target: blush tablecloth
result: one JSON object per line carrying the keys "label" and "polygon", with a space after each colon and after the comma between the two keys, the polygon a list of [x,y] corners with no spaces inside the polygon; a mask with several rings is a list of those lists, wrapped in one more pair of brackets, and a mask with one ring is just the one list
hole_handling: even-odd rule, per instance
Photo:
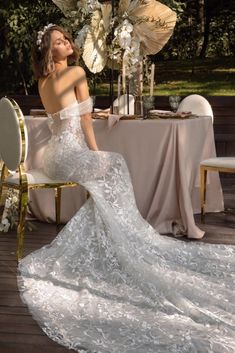
{"label": "blush tablecloth", "polygon": [[[100,150],[119,152],[123,155],[127,163],[132,180],[138,209],[144,218],[157,230],[163,234],[172,233],[179,236],[184,234],[191,238],[201,238],[204,233],[196,226],[193,214],[200,212],[199,171],[199,165],[202,160],[216,155],[212,121],[210,117],[199,117],[199,118],[180,120],[127,120],[119,122],[109,130],[107,120],[94,120],[94,128],[97,141]],[[44,149],[50,136],[50,131],[48,127],[46,118],[26,117],[26,122],[29,133],[29,151],[26,163],[27,168],[41,168]],[[54,195],[52,190],[35,190],[30,192],[30,211],[37,219],[50,222],[55,221]],[[85,202],[86,196],[85,192],[81,186],[74,188],[63,189],[61,218],[62,222],[67,222],[81,206]],[[206,211],[214,212],[223,210],[223,196],[220,181],[217,173],[211,173],[208,178]]]}

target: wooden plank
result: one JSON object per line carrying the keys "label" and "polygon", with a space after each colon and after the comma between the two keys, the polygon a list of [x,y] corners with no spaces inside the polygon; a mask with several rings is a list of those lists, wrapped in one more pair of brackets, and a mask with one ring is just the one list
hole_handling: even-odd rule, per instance
{"label": "wooden plank", "polygon": [[[10,307],[26,307],[26,306],[22,301],[19,294],[18,289],[16,290],[10,290],[0,291],[0,302],[1,306]],[[4,284],[3,282],[3,286],[4,288]]]}
{"label": "wooden plank", "polygon": [[0,314],[0,332],[11,333],[23,333],[27,332],[27,334],[38,334],[42,335],[41,330],[36,321],[33,320],[31,316],[9,315],[4,314]]}
{"label": "wooden plank", "polygon": [[218,125],[226,126],[229,125],[233,125],[231,126],[235,125],[235,117],[231,116],[219,116],[214,118],[214,126],[216,127]]}
{"label": "wooden plank", "polygon": [[8,262],[9,261],[5,262],[1,260],[0,261],[0,272],[4,272],[2,273],[9,272],[14,272],[14,273],[16,272],[16,268],[17,266],[16,261],[12,262],[15,264],[11,266],[9,266]]}
{"label": "wooden plank", "polygon": [[32,318],[27,307],[8,307],[1,305],[0,306],[0,315],[2,314],[13,315],[11,316],[17,315],[26,316],[30,316],[32,320]]}
{"label": "wooden plank", "polygon": [[[4,343],[11,343],[13,342],[18,343],[22,343],[26,345],[32,344],[35,345],[44,345],[53,346],[54,342],[51,340],[45,335],[44,335],[42,331],[38,328],[40,333],[38,334],[30,334],[24,333],[26,334],[17,333],[11,334],[7,332],[0,332],[0,340],[1,344]],[[26,329],[25,332],[27,332]]]}
{"label": "wooden plank", "polygon": [[14,260],[10,261],[9,260],[7,261],[2,261],[1,259],[1,265],[4,265],[5,267],[6,268],[10,271],[14,271],[15,273],[17,265],[17,261],[16,260],[12,261]]}
{"label": "wooden plank", "polygon": [[10,342],[8,343],[0,343],[0,353],[51,353],[65,353],[74,352],[74,350],[71,350],[58,345],[55,343],[54,345],[50,346],[44,346],[40,345],[40,346],[34,344],[16,343]]}
{"label": "wooden plank", "polygon": [[1,271],[0,272],[0,282],[6,278],[15,278],[16,274],[16,271],[11,271],[10,269],[7,273],[6,269],[5,271],[3,270]]}
{"label": "wooden plank", "polygon": [[[19,334],[31,336],[34,335],[40,336],[44,336],[44,333],[36,321],[33,320],[31,316],[26,317],[22,317],[20,322],[17,322],[12,319],[11,321],[11,315],[9,315],[5,317],[5,322],[0,322],[0,335],[3,334],[8,335],[14,337],[15,336],[12,335],[17,335]],[[12,341],[15,341],[13,337]],[[1,340],[0,342],[0,348],[1,346]]]}
{"label": "wooden plank", "polygon": [[4,287],[2,284],[0,287],[0,292],[2,293],[8,291],[6,292],[11,291],[16,291],[17,293],[18,289],[16,277],[16,273],[14,277],[13,276],[5,277],[4,280]]}

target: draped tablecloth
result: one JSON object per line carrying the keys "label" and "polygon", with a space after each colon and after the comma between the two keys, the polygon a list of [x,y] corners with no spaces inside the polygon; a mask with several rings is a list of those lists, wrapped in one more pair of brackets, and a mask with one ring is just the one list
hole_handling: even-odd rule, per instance
{"label": "draped tablecloth", "polygon": [[[144,218],[156,229],[163,234],[172,233],[177,236],[186,235],[191,238],[201,238],[204,234],[195,224],[193,213],[200,213],[200,182],[199,165],[202,160],[216,155],[212,121],[210,117],[197,117],[199,118],[179,120],[174,119],[148,120],[124,120],[119,122],[109,130],[107,120],[94,120],[94,128],[97,141],[100,150],[119,152],[123,155],[127,163],[131,176],[138,209]],[[27,168],[41,168],[44,149],[50,136],[50,131],[47,124],[47,118],[26,117],[26,122],[29,134],[29,150],[26,164]],[[35,190],[30,192],[30,201],[29,208],[32,215],[43,221],[55,221],[54,195],[52,190]],[[66,188],[62,193],[62,203],[61,218],[62,222],[67,222],[85,201],[86,195],[83,187],[79,186],[75,188]],[[211,173],[208,178],[206,211],[223,211],[223,196],[220,181],[217,173]]]}

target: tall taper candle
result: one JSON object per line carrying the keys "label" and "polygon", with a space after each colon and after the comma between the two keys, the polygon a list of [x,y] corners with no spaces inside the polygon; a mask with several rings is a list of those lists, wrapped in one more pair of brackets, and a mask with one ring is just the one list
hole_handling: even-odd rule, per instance
{"label": "tall taper candle", "polygon": [[153,62],[151,65],[151,69],[150,84],[150,96],[153,96],[154,86],[154,79],[155,69],[155,65]]}
{"label": "tall taper candle", "polygon": [[126,92],[126,69],[125,64],[123,59],[122,68],[122,78],[123,94],[127,93]]}
{"label": "tall taper candle", "polygon": [[140,78],[140,90],[139,94],[141,98],[143,94],[143,60],[141,60],[140,63],[140,72],[139,70],[140,74],[139,72]]}
{"label": "tall taper candle", "polygon": [[122,82],[123,92],[122,92],[124,99],[124,105],[125,109],[124,113],[127,114],[126,108],[127,104],[126,99],[127,98],[126,93],[126,69],[124,61],[124,60],[123,58],[122,65]]}
{"label": "tall taper candle", "polygon": [[118,115],[120,112],[120,103],[121,89],[121,74],[119,74],[118,77]]}

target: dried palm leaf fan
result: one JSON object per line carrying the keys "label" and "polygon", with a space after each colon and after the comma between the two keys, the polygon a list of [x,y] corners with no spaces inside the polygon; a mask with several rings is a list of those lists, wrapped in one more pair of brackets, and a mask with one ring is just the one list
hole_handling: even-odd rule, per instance
{"label": "dried palm leaf fan", "polygon": [[109,27],[111,19],[112,8],[111,4],[101,4],[101,11],[95,11],[92,17],[90,26],[88,31],[86,37],[84,44],[84,48],[82,57],[85,63],[88,68],[92,73],[96,73],[101,72],[104,68],[107,62],[107,51],[108,53],[106,42],[106,33]]}
{"label": "dried palm leaf fan", "polygon": [[[83,59],[90,72],[95,73],[101,72],[104,68],[107,62],[107,56],[106,33],[109,28],[111,19],[112,7],[111,3],[100,4],[101,11],[96,10],[93,14],[90,25],[87,32],[82,56]],[[77,0],[52,0],[60,9],[66,16],[72,11],[78,11],[77,6]],[[82,0],[80,2],[84,2],[84,7],[86,1]]]}
{"label": "dried palm leaf fan", "polygon": [[[142,56],[157,54],[164,46],[168,41],[172,34],[175,26],[177,17],[175,12],[165,5],[155,0],[136,0],[132,1],[126,0],[120,0],[119,9],[119,14],[127,12],[130,17],[138,18],[141,20],[136,22],[133,27],[133,35],[137,37],[140,42],[140,52]],[[143,74],[142,69],[142,65],[140,62],[137,69],[130,82],[132,87],[132,92],[134,95],[139,97],[140,102],[142,99],[142,82],[141,84]]]}
{"label": "dried palm leaf fan", "polygon": [[136,0],[132,1],[128,0],[120,0],[119,9],[119,14],[127,12],[129,17],[141,18],[144,20],[139,23],[134,24],[133,28],[134,35],[139,39],[141,46],[141,53],[143,56],[158,53],[164,46],[172,35],[176,21],[176,13],[169,8],[165,5],[157,1],[153,0]]}
{"label": "dried palm leaf fan", "polygon": [[[118,6],[118,13],[121,17],[125,13],[132,19],[141,19],[134,24],[133,34],[138,38],[141,44],[141,55],[157,54],[167,42],[172,34],[176,21],[176,13],[166,6],[155,0],[120,0]],[[109,2],[100,4],[101,11],[95,11],[92,17],[91,24],[87,33],[86,39],[84,44],[83,59],[89,70],[94,73],[100,72],[105,66],[108,60],[107,56],[106,33],[109,29],[112,13],[112,6]],[[70,11],[77,11],[77,0],[52,0],[61,10],[65,15],[69,15]],[[85,4],[86,0],[80,0],[80,2]]]}

